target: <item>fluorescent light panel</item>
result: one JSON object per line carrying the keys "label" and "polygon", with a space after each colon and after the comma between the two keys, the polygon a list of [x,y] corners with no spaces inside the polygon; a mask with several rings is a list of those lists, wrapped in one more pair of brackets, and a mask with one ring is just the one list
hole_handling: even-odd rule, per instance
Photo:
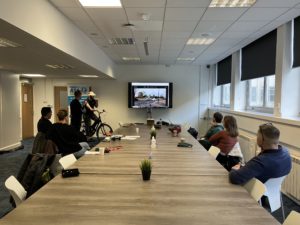
{"label": "fluorescent light panel", "polygon": [[37,78],[38,77],[47,77],[45,75],[39,74],[22,74],[22,76],[27,77]]}
{"label": "fluorescent light panel", "polygon": [[79,0],[82,6],[87,7],[94,7],[111,8],[121,8],[122,6],[121,1],[119,0]]}
{"label": "fluorescent light panel", "polygon": [[181,57],[177,58],[177,61],[194,61],[195,60],[194,56],[193,58],[189,57],[183,58],[185,57]]}
{"label": "fluorescent light panel", "polygon": [[212,0],[210,5],[208,6],[211,7],[221,7],[225,8],[228,7],[250,7],[257,1],[255,0]]}
{"label": "fluorescent light panel", "polygon": [[140,61],[140,58],[138,57],[123,57],[121,58],[125,61]]}
{"label": "fluorescent light panel", "polygon": [[187,43],[187,45],[209,45],[214,42],[215,39],[213,38],[190,38]]}
{"label": "fluorescent light panel", "polygon": [[5,38],[0,38],[0,47],[18,47],[22,46],[22,45],[15,42],[9,40]]}
{"label": "fluorescent light panel", "polygon": [[79,77],[88,78],[98,78],[98,76],[96,75],[79,75]]}

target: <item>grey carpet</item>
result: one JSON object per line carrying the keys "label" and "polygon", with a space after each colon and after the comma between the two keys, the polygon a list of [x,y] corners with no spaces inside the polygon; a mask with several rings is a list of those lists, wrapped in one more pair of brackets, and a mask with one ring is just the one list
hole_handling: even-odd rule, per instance
{"label": "grey carpet", "polygon": [[[22,141],[24,148],[20,150],[0,154],[0,172],[1,176],[0,177],[0,218],[5,215],[13,209],[9,201],[10,195],[4,186],[5,180],[11,175],[16,176],[28,153],[30,153],[32,148],[33,143],[33,139],[30,139]],[[287,217],[291,210],[296,210],[294,211],[300,212],[300,206],[298,205],[289,198],[283,194],[283,199],[285,211]],[[281,210],[280,209],[271,214],[278,220],[281,224],[283,221]],[[98,143],[96,139],[92,139],[89,143],[91,147],[95,146]],[[269,207],[265,207],[267,211]]]}

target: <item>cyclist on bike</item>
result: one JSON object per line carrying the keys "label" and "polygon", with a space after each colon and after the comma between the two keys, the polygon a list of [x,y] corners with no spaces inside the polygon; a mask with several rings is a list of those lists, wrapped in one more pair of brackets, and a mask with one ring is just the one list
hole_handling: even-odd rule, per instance
{"label": "cyclist on bike", "polygon": [[94,112],[98,106],[98,102],[95,99],[96,94],[92,91],[91,90],[88,94],[88,98],[84,101],[84,110],[85,112],[83,118],[84,116],[84,123],[85,121],[87,135],[88,135],[94,131],[91,129],[96,129],[92,126],[91,125],[91,121],[92,119],[95,123],[98,119],[99,120],[97,116],[94,113]]}

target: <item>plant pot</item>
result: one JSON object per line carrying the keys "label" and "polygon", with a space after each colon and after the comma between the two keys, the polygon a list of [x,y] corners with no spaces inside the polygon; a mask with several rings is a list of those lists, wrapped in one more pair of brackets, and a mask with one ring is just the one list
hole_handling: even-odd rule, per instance
{"label": "plant pot", "polygon": [[143,180],[145,181],[150,180],[151,174],[151,170],[150,172],[146,171],[148,172],[144,172],[142,171]]}

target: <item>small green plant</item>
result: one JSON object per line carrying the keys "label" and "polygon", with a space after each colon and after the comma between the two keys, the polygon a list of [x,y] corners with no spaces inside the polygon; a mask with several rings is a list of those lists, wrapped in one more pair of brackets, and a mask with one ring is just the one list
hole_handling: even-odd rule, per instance
{"label": "small green plant", "polygon": [[143,180],[150,180],[151,173],[152,169],[152,164],[151,160],[146,159],[142,161],[140,165],[141,173],[142,171]]}

